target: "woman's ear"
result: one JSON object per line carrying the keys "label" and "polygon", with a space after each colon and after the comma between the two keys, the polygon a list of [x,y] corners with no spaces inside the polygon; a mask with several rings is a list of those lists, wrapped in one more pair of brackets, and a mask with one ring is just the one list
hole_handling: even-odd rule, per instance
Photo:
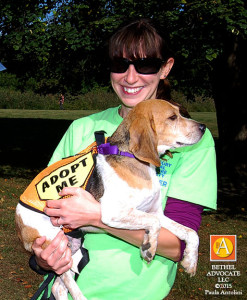
{"label": "woman's ear", "polygon": [[165,64],[161,67],[162,69],[161,76],[160,74],[160,79],[163,79],[167,77],[169,73],[172,68],[174,63],[174,59],[173,58],[169,58]]}

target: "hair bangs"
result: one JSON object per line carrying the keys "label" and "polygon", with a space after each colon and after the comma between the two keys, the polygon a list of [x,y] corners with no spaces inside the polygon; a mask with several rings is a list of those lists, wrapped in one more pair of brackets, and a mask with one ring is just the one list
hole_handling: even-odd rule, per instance
{"label": "hair bangs", "polygon": [[139,24],[133,24],[124,29],[113,36],[110,42],[109,49],[109,55],[110,59],[117,57],[124,57],[132,60],[134,59],[154,57],[163,59],[162,54],[162,48],[163,44],[162,39],[152,27],[148,26],[148,24],[140,22]]}

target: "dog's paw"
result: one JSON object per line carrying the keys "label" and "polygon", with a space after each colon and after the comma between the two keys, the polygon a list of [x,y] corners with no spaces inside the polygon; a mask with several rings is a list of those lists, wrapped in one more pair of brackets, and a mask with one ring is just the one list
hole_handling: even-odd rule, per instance
{"label": "dog's paw", "polygon": [[157,246],[157,241],[151,241],[150,236],[149,230],[146,230],[145,232],[143,244],[142,243],[141,249],[140,247],[142,257],[149,263],[152,261],[155,255]]}
{"label": "dog's paw", "polygon": [[184,251],[184,256],[181,262],[181,264],[184,268],[187,273],[190,274],[191,277],[195,275],[196,273],[197,268],[198,256],[199,239],[198,235],[195,231],[191,230],[190,229],[187,233],[186,247]]}
{"label": "dog's paw", "polygon": [[184,256],[184,257],[182,261],[181,260],[181,264],[184,268],[187,273],[190,274],[191,278],[193,276],[195,276],[197,268],[198,254],[198,252],[197,251],[193,253],[194,252],[187,253],[187,252],[185,249]]}
{"label": "dog's paw", "polygon": [[144,259],[149,263],[153,260],[154,254],[151,253],[151,244],[149,243],[145,244],[142,244],[141,249],[141,254]]}

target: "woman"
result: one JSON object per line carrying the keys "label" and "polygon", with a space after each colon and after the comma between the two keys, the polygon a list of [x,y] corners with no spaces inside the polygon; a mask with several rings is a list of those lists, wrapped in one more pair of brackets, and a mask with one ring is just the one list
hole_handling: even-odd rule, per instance
{"label": "woman", "polygon": [[[64,188],[59,195],[63,196],[70,194],[72,198],[58,201],[47,201],[46,214],[50,216],[54,226],[63,225],[72,228],[76,228],[80,226],[91,225],[105,229],[105,233],[99,234],[88,233],[85,237],[84,247],[88,249],[90,260],[78,277],[77,282],[85,296],[90,299],[160,300],[167,296],[175,280],[177,266],[176,262],[180,260],[183,254],[184,243],[166,229],[162,227],[158,241],[157,255],[149,265],[140,256],[139,247],[143,240],[144,230],[133,231],[110,228],[101,222],[100,204],[87,192],[78,188]],[[74,121],[62,139],[54,153],[50,163],[54,162],[68,156],[76,154],[94,141],[94,131],[104,130],[109,137],[128,113],[136,104],[146,99],[163,97],[165,84],[161,84],[169,73],[175,60],[170,57],[164,41],[151,24],[145,20],[140,20],[127,25],[114,34],[110,41],[109,52],[111,63],[111,84],[122,103],[119,107],[109,109],[94,115]],[[214,143],[211,135],[207,129],[202,139],[197,145],[182,148],[173,153],[173,157],[163,162],[157,175],[160,180],[163,198],[163,205],[167,216],[198,231],[200,224],[203,207],[216,209],[216,173]],[[68,241],[62,232],[53,241],[46,249],[42,251],[42,246],[45,241],[45,237],[38,238],[33,246],[37,264],[44,270],[52,270],[58,274],[63,273],[71,267],[71,254],[67,245]]]}

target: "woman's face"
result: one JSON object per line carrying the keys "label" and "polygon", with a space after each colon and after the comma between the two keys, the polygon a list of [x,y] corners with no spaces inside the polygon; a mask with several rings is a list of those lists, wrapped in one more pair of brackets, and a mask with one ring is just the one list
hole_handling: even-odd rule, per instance
{"label": "woman's face", "polygon": [[111,73],[111,83],[114,90],[126,108],[132,108],[140,102],[144,100],[151,99],[156,97],[157,90],[160,79],[164,79],[168,74],[173,64],[174,60],[170,58],[165,65],[162,66],[159,71],[155,74],[141,74],[136,71],[135,67],[131,64],[125,73]]}

